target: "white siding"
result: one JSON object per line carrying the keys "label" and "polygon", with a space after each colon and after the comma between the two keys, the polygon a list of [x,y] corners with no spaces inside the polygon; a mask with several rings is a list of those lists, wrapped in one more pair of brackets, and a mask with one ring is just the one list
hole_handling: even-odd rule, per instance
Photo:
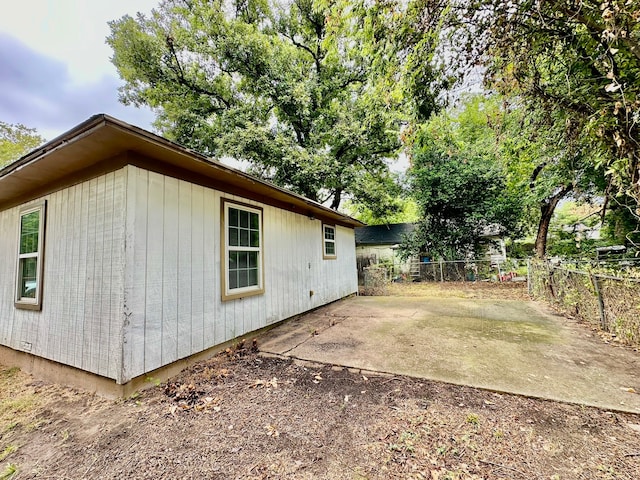
{"label": "white siding", "polygon": [[0,212],[0,344],[111,378],[117,378],[121,367],[120,331],[124,262],[125,170],[122,169],[42,197],[47,203],[44,258],[42,311],[15,309],[14,298],[19,216],[20,205]]}
{"label": "white siding", "polygon": [[[13,306],[20,206],[0,211],[0,344],[114,379],[120,383],[239,336],[353,293],[357,290],[353,228],[336,227],[337,260],[322,259],[322,223],[318,220],[131,166],[118,170],[43,197],[47,202],[42,311],[19,310]],[[265,294],[222,302],[221,297],[221,197],[232,199],[263,208],[263,246]]]}
{"label": "white siding", "polygon": [[[127,270],[125,274],[125,305],[126,327],[123,333],[124,363],[121,381],[125,381],[175,361],[265,326],[338,299],[357,291],[354,232],[351,228],[336,227],[337,260],[322,260],[322,223],[318,220],[151,172],[129,165],[128,170],[127,219]],[[220,213],[222,197],[263,207],[265,294],[222,302],[221,297]]]}

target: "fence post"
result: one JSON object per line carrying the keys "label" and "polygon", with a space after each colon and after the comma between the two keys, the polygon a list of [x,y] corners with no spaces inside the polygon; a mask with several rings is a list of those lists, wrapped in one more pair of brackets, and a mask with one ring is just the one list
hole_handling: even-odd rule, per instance
{"label": "fence post", "polygon": [[608,328],[606,320],[606,316],[603,297],[601,293],[600,287],[600,283],[597,275],[591,274],[590,276],[592,283],[594,286],[595,292],[597,297],[601,323],[601,327],[603,331],[608,331]]}
{"label": "fence post", "polygon": [[533,288],[531,278],[531,259],[527,257],[527,285],[528,293],[531,297],[533,290]]}
{"label": "fence post", "polygon": [[441,257],[439,260],[440,276],[441,283],[442,282],[444,282],[443,271],[443,261]]}

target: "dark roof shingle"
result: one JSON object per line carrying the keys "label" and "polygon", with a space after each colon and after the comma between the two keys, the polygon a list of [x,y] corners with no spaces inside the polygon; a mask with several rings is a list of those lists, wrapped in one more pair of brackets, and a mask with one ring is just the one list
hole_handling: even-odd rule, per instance
{"label": "dark roof shingle", "polygon": [[398,224],[378,225],[359,227],[355,229],[355,237],[356,245],[393,245],[402,243],[405,237],[411,233],[415,229],[415,225],[411,223],[400,223]]}

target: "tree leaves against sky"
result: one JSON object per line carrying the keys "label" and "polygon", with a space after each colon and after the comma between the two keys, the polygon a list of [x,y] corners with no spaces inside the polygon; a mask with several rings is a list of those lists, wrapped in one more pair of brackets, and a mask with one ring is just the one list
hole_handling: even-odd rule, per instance
{"label": "tree leaves against sky", "polygon": [[0,121],[0,168],[19,158],[26,153],[42,144],[45,140],[33,129],[20,124],[12,124]]}
{"label": "tree leaves against sky", "polygon": [[575,144],[583,146],[589,143],[593,153],[593,164],[606,167],[611,192],[633,197],[637,203],[640,198],[640,12],[637,1],[621,0],[509,0],[474,0],[462,2],[453,0],[449,21],[451,37],[457,38],[459,60],[468,66],[480,64],[486,67],[486,81],[488,86],[510,96],[518,96],[531,108],[546,115],[536,114],[541,127],[553,125],[564,130],[564,145],[568,150]]}
{"label": "tree leaves against sky", "polygon": [[[165,0],[150,16],[124,17],[110,23],[111,34],[107,40],[114,52],[112,60],[125,82],[120,98],[127,103],[150,105],[157,113],[156,126],[163,135],[205,154],[217,157],[229,156],[249,161],[251,172],[318,201],[328,201],[336,209],[345,195],[366,203],[385,204],[386,195],[374,195],[378,188],[362,189],[363,185],[379,179],[384,183],[388,176],[387,158],[395,157],[400,147],[399,133],[402,123],[399,107],[405,97],[400,90],[404,86],[402,71],[392,67],[412,59],[412,51],[424,47],[424,39],[434,35],[414,30],[414,22],[401,6],[402,2],[384,2],[377,4],[299,0],[281,3],[267,0],[218,1],[198,0]],[[426,115],[433,109],[434,99],[425,92],[417,109]],[[408,41],[399,48],[395,36],[385,37],[388,32],[397,32]],[[429,77],[430,69],[426,62],[419,70]]]}
{"label": "tree leaves against sky", "polygon": [[501,161],[495,132],[489,123],[488,110],[480,97],[474,97],[464,104],[464,108],[453,114],[443,112],[424,124],[417,134],[409,177],[413,197],[420,208],[421,219],[416,230],[405,246],[405,254],[426,252],[431,256],[439,256],[449,260],[457,259],[479,254],[484,235],[489,231],[498,235],[512,235],[516,232],[523,204],[517,191],[512,191],[508,188],[506,171]]}

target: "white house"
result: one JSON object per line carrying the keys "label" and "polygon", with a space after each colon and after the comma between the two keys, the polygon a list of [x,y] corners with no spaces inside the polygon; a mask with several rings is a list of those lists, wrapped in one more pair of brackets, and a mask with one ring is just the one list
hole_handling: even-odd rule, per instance
{"label": "white house", "polygon": [[105,115],[96,115],[0,171],[0,363],[19,365],[55,380],[78,382],[95,389],[120,394],[131,390],[148,376],[163,377],[179,360],[212,353],[213,348],[240,336],[357,292],[354,228],[362,223],[307,199],[209,159],[158,136]]}

